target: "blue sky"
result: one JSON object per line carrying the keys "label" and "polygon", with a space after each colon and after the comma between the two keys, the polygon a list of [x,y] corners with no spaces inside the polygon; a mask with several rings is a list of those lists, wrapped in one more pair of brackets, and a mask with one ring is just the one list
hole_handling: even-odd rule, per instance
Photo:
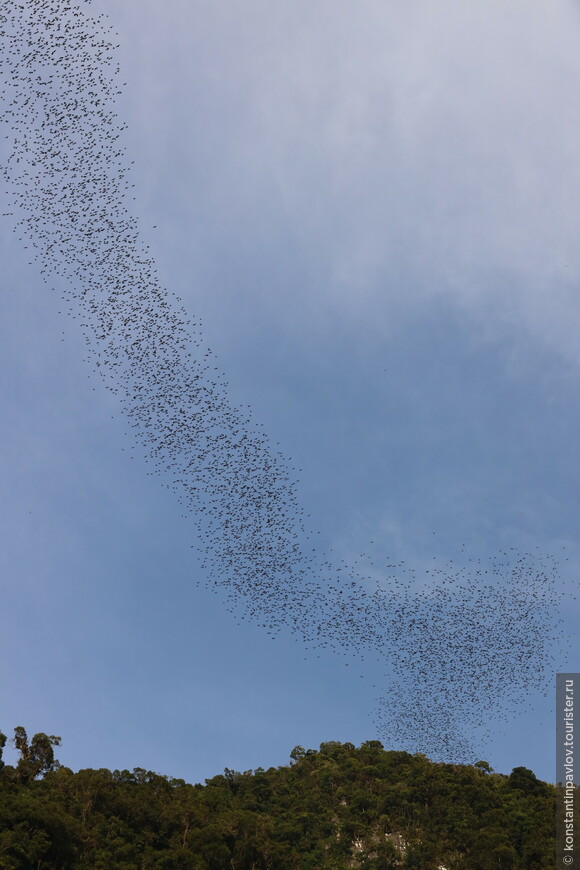
{"label": "blue sky", "polygon": [[[579,409],[577,198],[579,189],[578,12],[571,3],[490,2],[468,10],[458,2],[394,4],[327,2],[151,2],[94,3],[118,30],[124,91],[119,110],[129,124],[127,140],[141,230],[155,257],[163,283],[203,324],[204,334],[228,377],[233,404],[246,404],[300,471],[298,493],[326,549],[352,561],[361,551],[422,569],[429,560],[459,559],[462,545],[479,557],[509,546],[555,552],[561,560],[562,590],[574,594],[578,575]],[[77,325],[45,287],[5,218],[1,240],[4,306],[0,331],[1,447],[3,604],[0,614],[2,728],[24,727],[63,735],[60,761],[72,767],[145,767],[194,781],[221,771],[285,763],[292,747],[334,739],[360,742],[377,736],[372,714],[377,693],[388,687],[385,662],[342,660],[328,653],[308,652],[288,633],[273,641],[254,624],[241,623],[203,583],[193,525],[132,446],[119,404],[90,373]],[[488,743],[482,755],[501,772],[523,764],[552,779],[552,699],[539,695]],[[577,604],[563,599],[562,612],[569,641],[561,670],[578,671]]]}

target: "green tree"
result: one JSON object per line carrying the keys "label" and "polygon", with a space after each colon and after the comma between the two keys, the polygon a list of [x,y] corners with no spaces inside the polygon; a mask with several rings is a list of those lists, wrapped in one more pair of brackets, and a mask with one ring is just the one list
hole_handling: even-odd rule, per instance
{"label": "green tree", "polygon": [[18,780],[25,783],[35,779],[39,776],[57,768],[59,763],[55,760],[53,747],[61,744],[61,738],[53,735],[47,735],[41,732],[34,735],[30,743],[25,728],[18,725],[14,730],[14,744],[20,755],[16,769],[16,773]]}
{"label": "green tree", "polygon": [[297,761],[305,756],[306,752],[302,746],[299,745],[294,747],[289,756],[293,762],[297,762]]}
{"label": "green tree", "polygon": [[0,772],[4,768],[3,755],[3,750],[5,746],[7,741],[7,737],[0,731]]}
{"label": "green tree", "polygon": [[229,769],[198,786],[142,769],[72,771],[53,760],[58,738],[40,733],[29,740],[23,727],[15,729],[14,744],[21,755],[18,768],[6,767],[0,779],[0,870],[265,870],[412,870],[434,870],[442,866],[455,870],[544,870],[550,865],[554,847],[555,788],[539,780],[526,768],[516,768],[509,777],[489,771],[485,762],[474,765],[435,764],[423,755],[386,750],[375,740],[357,747],[331,740],[321,744],[319,750],[295,747],[290,765],[241,773]]}

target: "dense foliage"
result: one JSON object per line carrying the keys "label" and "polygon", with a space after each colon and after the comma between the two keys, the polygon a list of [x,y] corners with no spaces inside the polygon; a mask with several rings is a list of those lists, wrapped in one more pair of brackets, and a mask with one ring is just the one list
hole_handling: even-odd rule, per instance
{"label": "dense foliage", "polygon": [[24,729],[17,727],[13,742],[21,756],[16,766],[2,765],[4,735],[0,735],[0,870],[216,870],[326,870],[412,868],[423,870],[503,870],[510,867],[543,870],[553,867],[554,841],[555,787],[538,780],[530,770],[516,767],[509,776],[495,774],[485,761],[472,766],[431,763],[425,756],[385,750],[377,740],[364,743],[358,748],[349,743],[326,742],[317,750],[293,749],[289,766],[239,773],[228,769],[199,786],[137,768],[131,772],[87,769],[75,773],[55,762],[53,748],[60,738],[39,733],[29,741]]}

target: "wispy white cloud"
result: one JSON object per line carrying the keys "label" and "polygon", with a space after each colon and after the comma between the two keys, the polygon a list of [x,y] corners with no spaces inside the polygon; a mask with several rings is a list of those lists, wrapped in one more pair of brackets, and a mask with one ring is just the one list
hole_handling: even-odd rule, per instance
{"label": "wispy white cloud", "polygon": [[[143,139],[142,161],[165,161],[168,167],[158,169],[180,222],[189,212],[191,221],[184,229],[196,249],[214,257],[221,245],[268,252],[272,224],[278,224],[315,278],[320,304],[348,312],[417,304],[427,295],[445,295],[486,322],[521,329],[578,361],[576,336],[580,320],[580,302],[575,288],[580,275],[576,217],[580,175],[577,151],[580,129],[578,36],[580,20],[577,9],[567,0],[545,3],[517,0],[468,5],[454,0],[402,4],[373,2],[267,3],[262,0],[216,4],[172,0],[163,6],[133,1],[121,12],[113,10],[113,20],[128,30],[138,21],[128,60],[134,132]],[[163,194],[151,174],[150,200]],[[243,287],[246,294],[270,291]]]}

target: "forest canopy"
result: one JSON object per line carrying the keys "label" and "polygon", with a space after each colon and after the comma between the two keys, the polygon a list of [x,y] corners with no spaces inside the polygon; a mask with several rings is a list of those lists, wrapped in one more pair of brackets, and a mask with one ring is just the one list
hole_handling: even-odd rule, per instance
{"label": "forest canopy", "polygon": [[140,768],[130,770],[86,769],[75,772],[59,764],[53,753],[61,738],[37,732],[31,739],[20,725],[10,742],[20,755],[15,765],[4,764],[1,756],[8,739],[0,733],[0,870],[262,870],[324,870],[414,868],[425,870],[502,870],[506,868],[545,870],[553,865],[556,787],[541,781],[526,767],[516,767],[509,776],[495,773],[488,762],[482,760],[470,765],[435,763],[423,755],[385,749],[376,739],[355,746],[351,743],[323,742],[317,750],[295,746],[288,765],[240,772],[226,768],[223,773],[196,785]]}

